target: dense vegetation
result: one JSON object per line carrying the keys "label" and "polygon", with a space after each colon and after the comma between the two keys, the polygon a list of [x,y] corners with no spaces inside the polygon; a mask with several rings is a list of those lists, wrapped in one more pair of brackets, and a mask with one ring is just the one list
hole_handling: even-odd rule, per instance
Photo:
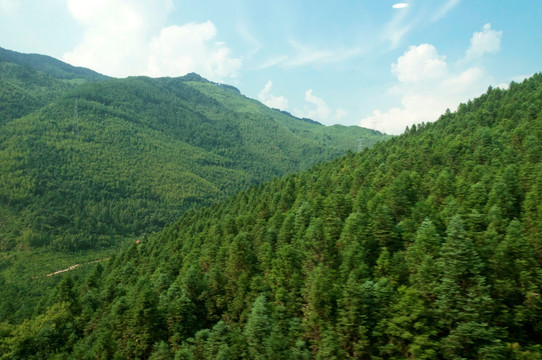
{"label": "dense vegetation", "polygon": [[189,211],[176,223],[96,266],[88,276],[76,278],[65,276],[40,312],[19,324],[0,324],[0,351],[4,358],[59,358],[250,359],[402,359],[540,359],[542,355],[542,163],[542,74],[518,84],[512,83],[509,90],[491,89],[479,98],[461,105],[455,113],[447,112],[435,123],[412,127],[401,136],[300,173],[246,190],[221,204]]}
{"label": "dense vegetation", "polygon": [[18,322],[44,307],[43,295],[59,281],[59,276],[44,277],[48,273],[79,263],[78,273],[84,272],[89,261],[106,258],[122,244],[162,228],[167,223],[173,222],[188,208],[210,203],[261,181],[306,168],[315,163],[343,154],[356,147],[360,138],[369,146],[386,136],[366,129],[340,126],[327,127],[304,121],[268,108],[243,96],[233,86],[211,83],[193,73],[182,78],[153,79],[145,78],[111,79],[87,69],[74,67],[47,56],[22,54],[0,48],[0,321]]}
{"label": "dense vegetation", "polygon": [[12,119],[18,118],[31,113],[46,105],[74,87],[79,83],[102,80],[108,78],[87,69],[77,68],[43,55],[33,55],[23,54],[0,48],[0,124]]}
{"label": "dense vegetation", "polygon": [[49,56],[37,54],[25,54],[2,48],[0,48],[0,62],[14,64],[34,70],[60,80],[68,80],[80,82],[93,81],[97,81],[107,79],[108,77],[86,68],[79,67],[75,67]]}
{"label": "dense vegetation", "polygon": [[[58,250],[76,250],[108,246],[116,238],[137,236],[155,231],[175,220],[191,206],[211,203],[256,183],[306,168],[315,163],[338,156],[355,147],[359,138],[366,139],[366,145],[370,145],[386,136],[363,128],[338,126],[328,127],[306,122],[267,108],[258,102],[244,97],[233,87],[209,82],[194,74],[179,78],[152,79],[143,77],[123,79],[101,79],[88,70],[62,67],[52,58],[49,65],[39,55],[26,55],[0,51],[0,214],[1,218],[0,251],[16,248],[48,246]],[[12,62],[22,56],[26,61]]]}

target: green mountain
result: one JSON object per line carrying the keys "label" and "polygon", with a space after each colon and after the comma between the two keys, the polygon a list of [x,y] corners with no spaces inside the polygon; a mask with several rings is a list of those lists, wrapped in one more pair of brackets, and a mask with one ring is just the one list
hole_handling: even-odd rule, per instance
{"label": "green mountain", "polygon": [[494,89],[430,124],[414,126],[402,135],[356,154],[352,153],[301,173],[250,188],[220,204],[189,211],[162,232],[135,243],[107,261],[98,264],[83,277],[66,276],[32,318],[18,324],[1,324],[0,352],[6,358],[42,358],[50,356],[84,358],[218,359],[538,359],[542,357],[542,132],[542,73],[520,84],[512,83],[509,90]]}
{"label": "green mountain", "polygon": [[360,138],[368,146],[387,137],[377,132],[357,127],[327,127],[304,121],[272,109],[242,95],[232,86],[212,83],[195,74],[179,78],[152,79],[143,77],[108,79],[87,69],[75,68],[51,58],[38,55],[27,55],[1,50],[0,55],[0,179],[0,215],[2,219],[0,234],[0,250],[27,247],[51,246],[59,250],[86,249],[109,245],[117,238],[137,236],[157,230],[177,219],[188,208],[222,199],[253,184],[307,168],[316,163],[339,156],[349,150],[355,150]]}
{"label": "green mountain", "polygon": [[12,119],[18,118],[31,113],[46,105],[68,91],[75,88],[78,83],[102,80],[108,77],[83,68],[77,68],[47,56],[34,54],[24,54],[0,48],[0,124]]}
{"label": "green mountain", "polygon": [[107,79],[108,77],[86,68],[73,66],[56,59],[49,56],[37,54],[25,54],[5,49],[0,47],[0,62],[5,63],[9,63],[25,67],[48,75],[61,80],[96,81]]}

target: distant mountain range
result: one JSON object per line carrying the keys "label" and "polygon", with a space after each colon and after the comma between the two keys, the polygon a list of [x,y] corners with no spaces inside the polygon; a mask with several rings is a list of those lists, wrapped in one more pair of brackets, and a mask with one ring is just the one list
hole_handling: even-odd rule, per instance
{"label": "distant mountain range", "polygon": [[354,126],[325,126],[275,110],[244,96],[235,87],[209,82],[195,73],[178,78],[160,78],[134,77],[122,79],[110,78],[88,69],[74,67],[48,56],[22,54],[0,48],[0,214],[2,221],[0,232],[0,249],[19,247],[52,246],[57,249],[72,250],[108,245],[117,237],[135,236],[157,230],[176,219],[190,207],[211,203],[257,183],[300,170],[358,148],[359,140],[365,148],[388,137],[378,132]]}

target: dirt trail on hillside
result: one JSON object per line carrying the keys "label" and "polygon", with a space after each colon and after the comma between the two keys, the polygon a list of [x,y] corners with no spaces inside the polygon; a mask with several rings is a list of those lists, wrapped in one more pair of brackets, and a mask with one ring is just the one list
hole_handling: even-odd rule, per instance
{"label": "dirt trail on hillside", "polygon": [[76,264],[72,265],[67,268],[50,273],[45,275],[45,277],[49,277],[63,273],[73,270],[78,267],[83,265],[87,265],[104,261],[108,260],[110,258],[105,258],[101,259],[95,260],[82,264]]}

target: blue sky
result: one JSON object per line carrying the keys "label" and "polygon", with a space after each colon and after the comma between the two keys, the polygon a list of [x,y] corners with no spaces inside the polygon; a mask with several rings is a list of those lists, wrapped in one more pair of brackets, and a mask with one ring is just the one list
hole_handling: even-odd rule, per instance
{"label": "blue sky", "polygon": [[505,87],[511,81],[519,81],[542,69],[542,1],[424,0],[401,1],[371,0],[297,1],[219,0],[0,0],[0,46],[17,51],[46,54],[75,65],[88,67],[104,74],[119,77],[134,75],[163,76],[178,76],[194,71],[211,80],[235,85],[243,93],[270,106],[287,110],[295,115],[309,117],[328,125],[337,123],[375,128],[388,133],[399,134],[410,124],[435,120],[447,107],[454,111],[458,104],[483,93],[489,85]]}

